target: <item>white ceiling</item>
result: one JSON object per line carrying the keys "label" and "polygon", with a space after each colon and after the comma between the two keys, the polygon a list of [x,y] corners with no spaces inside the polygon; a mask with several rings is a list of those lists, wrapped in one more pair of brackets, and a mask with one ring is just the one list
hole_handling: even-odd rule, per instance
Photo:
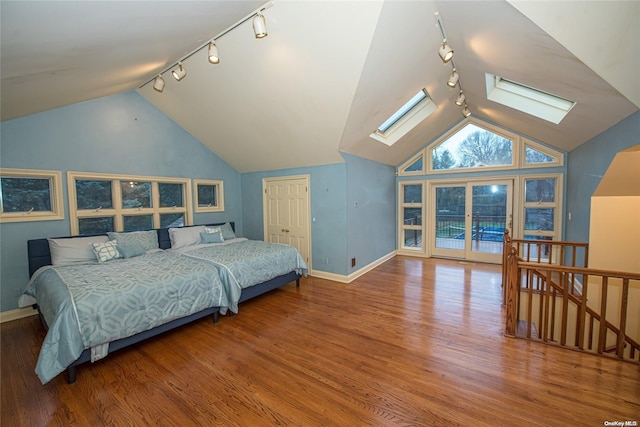
{"label": "white ceiling", "polygon": [[[342,162],[341,151],[395,166],[461,120],[460,108],[452,104],[458,92],[445,86],[451,67],[442,63],[436,53],[441,40],[433,12],[440,12],[472,114],[569,152],[639,109],[640,93],[637,75],[640,48],[640,2],[588,1],[556,2],[482,1],[329,1],[277,0],[265,12],[269,36],[261,40],[254,39],[250,20],[217,40],[222,62],[217,65],[208,64],[204,49],[183,62],[188,76],[179,83],[165,73],[165,92],[157,93],[150,86],[137,87],[261,7],[264,1],[91,1],[1,1],[1,93],[2,121],[98,97],[135,90],[240,172],[289,168]],[[486,71],[578,102],[574,108],[558,126],[487,100],[484,79]],[[391,148],[374,140],[367,135],[424,86],[439,108]]]}

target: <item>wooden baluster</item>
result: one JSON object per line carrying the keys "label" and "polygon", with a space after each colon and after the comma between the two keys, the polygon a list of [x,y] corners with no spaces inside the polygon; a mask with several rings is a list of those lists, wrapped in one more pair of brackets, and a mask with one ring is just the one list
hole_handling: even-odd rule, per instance
{"label": "wooden baluster", "polygon": [[[586,317],[587,295],[587,282],[584,282],[582,286],[582,292],[580,304],[577,315],[576,333],[577,333],[576,345],[580,350],[584,349],[584,336]],[[591,318],[591,323],[589,333],[590,334],[589,341],[589,348],[591,349],[592,340],[593,318]],[[574,279],[575,281],[575,274]]]}
{"label": "wooden baluster", "polygon": [[515,248],[511,248],[507,261],[508,269],[507,268],[508,277],[507,286],[508,284],[506,311],[506,316],[505,335],[513,337],[516,335],[517,320],[516,316],[519,291],[519,277],[520,273],[518,267],[517,252]]}
{"label": "wooden baluster", "polygon": [[601,286],[601,301],[599,325],[599,333],[597,347],[597,353],[602,354],[604,351],[606,344],[606,313],[607,299],[608,281],[608,277],[602,275]]}
{"label": "wooden baluster", "polygon": [[542,321],[543,326],[542,327],[542,341],[548,341],[549,323],[549,316],[551,289],[550,283],[551,277],[551,271],[546,270],[545,275],[545,287],[544,298],[541,298],[541,307],[544,306],[543,310],[544,314]]}
{"label": "wooden baluster", "polygon": [[569,292],[569,286],[568,281],[567,274],[561,271],[559,278],[560,284],[563,290],[562,297],[562,311],[561,334],[561,345],[564,346],[566,345],[567,332],[568,326],[568,314]]}
{"label": "wooden baluster", "polygon": [[534,286],[533,282],[534,278],[534,275],[532,270],[527,269],[527,293],[528,297],[527,306],[527,319],[528,325],[527,338],[531,338],[532,316],[533,294],[533,290]]}
{"label": "wooden baluster", "polygon": [[556,305],[557,293],[555,287],[552,288],[551,309],[550,330],[549,339],[552,341],[556,340],[555,339],[555,321]]}
{"label": "wooden baluster", "polygon": [[628,301],[629,283],[629,279],[625,278],[622,283],[622,294],[621,303],[620,322],[618,336],[617,335],[616,352],[617,356],[622,359],[623,357],[625,337],[626,327],[626,322]]}

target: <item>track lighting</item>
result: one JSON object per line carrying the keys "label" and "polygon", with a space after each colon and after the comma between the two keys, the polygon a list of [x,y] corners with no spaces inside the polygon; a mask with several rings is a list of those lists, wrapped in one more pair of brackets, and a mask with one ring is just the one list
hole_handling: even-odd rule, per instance
{"label": "track lighting", "polygon": [[446,39],[443,39],[443,41],[440,47],[438,52],[441,59],[444,63],[446,63],[450,61],[453,57],[454,52],[452,48],[447,44]]}
{"label": "track lighting", "polygon": [[182,63],[178,61],[178,68],[173,70],[172,73],[173,77],[178,81],[181,81],[186,75],[186,71],[183,67]]}
{"label": "track lighting", "polygon": [[258,13],[253,19],[253,27],[256,39],[257,38],[263,38],[267,36],[267,32],[265,20],[264,16],[262,14]]}
{"label": "track lighting", "polygon": [[461,106],[464,104],[466,98],[462,90],[460,90],[459,94],[455,102],[456,105]]}
{"label": "track lighting", "polygon": [[213,41],[209,43],[208,50],[208,61],[213,64],[218,64],[220,61],[218,48],[214,41]]}
{"label": "track lighting", "polygon": [[266,20],[262,13],[273,6],[273,1],[270,1],[255,11],[224,31],[179,59],[177,63],[174,63],[161,71],[154,77],[152,77],[138,87],[141,88],[153,82],[153,89],[161,93],[165,86],[165,82],[161,75],[171,70],[171,73],[176,80],[181,81],[187,74],[182,63],[204,49],[208,47],[207,59],[212,64],[218,64],[220,61],[219,50],[215,41],[251,20],[253,24],[253,30],[256,38],[263,38],[267,36]]}
{"label": "track lighting", "polygon": [[447,83],[448,86],[452,88],[455,87],[458,82],[459,76],[454,67]]}
{"label": "track lighting", "polygon": [[471,112],[466,103],[465,104],[462,113],[462,115],[466,118],[470,116],[471,114]]}
{"label": "track lighting", "polygon": [[156,91],[161,92],[163,91],[165,84],[165,82],[161,75],[159,74],[154,80],[153,87]]}

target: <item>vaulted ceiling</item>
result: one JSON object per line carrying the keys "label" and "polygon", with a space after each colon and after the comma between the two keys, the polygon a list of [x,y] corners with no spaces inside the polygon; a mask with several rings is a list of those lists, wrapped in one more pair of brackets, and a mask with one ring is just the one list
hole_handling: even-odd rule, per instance
{"label": "vaulted ceiling", "polygon": [[[147,81],[266,5],[263,1],[144,1],[139,2],[1,1],[1,104],[2,121],[103,96],[135,90],[241,173],[342,162],[341,151],[395,166],[463,119],[454,101],[459,89],[451,90],[445,85],[452,66],[443,64],[436,53],[442,39],[434,17],[436,10],[441,16],[472,114],[568,152],[639,109],[640,87],[636,77],[640,55],[640,2],[592,1],[554,2],[508,1],[331,1],[273,0],[264,12],[269,35],[260,41],[254,38],[250,19],[217,39],[222,63],[214,65],[207,62],[205,48],[183,61],[188,76],[178,83],[165,73],[166,89],[158,94]],[[577,102],[563,122],[556,125],[487,100],[484,73],[492,73]],[[437,106],[436,111],[391,147],[371,139],[368,135],[420,89],[425,88]]]}

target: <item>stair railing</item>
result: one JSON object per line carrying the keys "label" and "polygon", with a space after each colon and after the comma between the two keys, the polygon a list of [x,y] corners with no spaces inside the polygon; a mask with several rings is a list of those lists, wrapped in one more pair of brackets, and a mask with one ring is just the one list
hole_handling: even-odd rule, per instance
{"label": "stair railing", "polygon": [[[503,269],[504,302],[506,306],[506,316],[505,335],[528,339],[602,355],[614,355],[618,358],[640,363],[640,345],[637,338],[627,334],[629,313],[638,313],[637,300],[631,307],[629,303],[630,290],[640,291],[640,274],[592,269],[562,263],[576,264],[581,257],[576,256],[576,250],[584,250],[583,258],[585,265],[588,254],[588,245],[584,243],[542,241],[525,241],[510,239],[507,232],[505,238]],[[539,256],[542,242],[550,248],[545,256]],[[519,254],[523,248],[529,259],[523,259]],[[552,247],[558,249],[558,255],[554,260]],[[631,331],[637,335],[640,331]]]}

